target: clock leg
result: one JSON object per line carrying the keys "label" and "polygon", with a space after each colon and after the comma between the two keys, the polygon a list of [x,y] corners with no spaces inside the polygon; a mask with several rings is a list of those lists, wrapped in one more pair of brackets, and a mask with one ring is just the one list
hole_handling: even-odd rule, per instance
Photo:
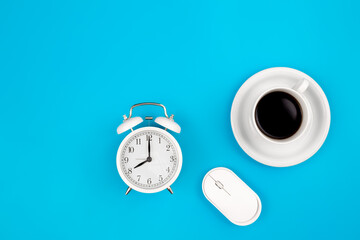
{"label": "clock leg", "polygon": [[170,193],[173,194],[173,189],[172,191],[171,187],[169,187],[167,188]]}
{"label": "clock leg", "polygon": [[128,189],[126,191],[125,195],[129,195],[127,194],[132,190],[129,186]]}

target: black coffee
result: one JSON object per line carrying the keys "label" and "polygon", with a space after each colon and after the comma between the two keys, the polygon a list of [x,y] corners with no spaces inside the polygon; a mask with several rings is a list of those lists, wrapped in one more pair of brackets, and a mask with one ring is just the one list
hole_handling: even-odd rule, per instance
{"label": "black coffee", "polygon": [[278,139],[285,139],[295,134],[300,127],[302,122],[302,110],[300,105],[298,101],[291,95],[287,93],[280,91],[274,91],[263,96],[258,103],[256,107],[255,114],[255,119],[258,127],[262,133],[271,138]]}

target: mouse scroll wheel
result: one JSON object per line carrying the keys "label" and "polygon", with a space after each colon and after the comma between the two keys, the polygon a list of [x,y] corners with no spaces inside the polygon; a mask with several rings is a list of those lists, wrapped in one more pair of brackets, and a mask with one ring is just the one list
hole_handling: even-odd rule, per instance
{"label": "mouse scroll wheel", "polygon": [[216,180],[215,183],[215,184],[219,189],[223,189],[224,187],[224,186],[220,181]]}

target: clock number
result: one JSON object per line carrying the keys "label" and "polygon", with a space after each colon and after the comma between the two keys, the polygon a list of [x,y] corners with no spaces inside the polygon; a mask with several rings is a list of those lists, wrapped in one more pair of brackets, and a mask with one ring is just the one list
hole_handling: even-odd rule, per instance
{"label": "clock number", "polygon": [[123,159],[124,163],[128,163],[129,162],[129,158],[127,157],[126,157]]}
{"label": "clock number", "polygon": [[148,184],[151,184],[152,183],[151,178],[148,178],[147,181]]}
{"label": "clock number", "polygon": [[166,151],[170,151],[170,145],[166,145]]}
{"label": "clock number", "polygon": [[175,160],[175,156],[170,156],[170,162],[174,162]]}
{"label": "clock number", "polygon": [[162,175],[159,175],[159,181],[160,183],[163,179]]}
{"label": "clock number", "polygon": [[142,139],[138,138],[136,140],[136,145],[141,145],[141,140]]}
{"label": "clock number", "polygon": [[159,144],[161,144],[161,138],[159,136]]}
{"label": "clock number", "polygon": [[147,141],[152,141],[152,135],[147,135],[146,137]]}
{"label": "clock number", "polygon": [[138,181],[140,181],[141,177],[141,175],[137,175]]}
{"label": "clock number", "polygon": [[134,151],[134,147],[129,147],[128,149],[129,153],[133,153]]}
{"label": "clock number", "polygon": [[128,170],[128,174],[131,174],[132,172],[132,168],[129,168]]}
{"label": "clock number", "polygon": [[167,167],[166,170],[169,174],[170,171],[170,167]]}

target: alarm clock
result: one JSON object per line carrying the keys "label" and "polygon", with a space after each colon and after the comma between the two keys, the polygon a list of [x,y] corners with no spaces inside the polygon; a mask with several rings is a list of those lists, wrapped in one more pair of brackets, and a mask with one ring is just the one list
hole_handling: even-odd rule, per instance
{"label": "alarm clock", "polygon": [[[167,130],[180,134],[181,128],[174,120],[174,115],[168,116],[165,106],[162,104],[150,102],[146,102],[133,105],[130,109],[129,117],[124,115],[124,121],[117,129],[118,134],[131,130],[121,143],[118,149],[116,159],[117,168],[120,176],[124,182],[128,185],[125,196],[133,189],[143,193],[155,193],[167,189],[172,195],[173,193],[171,186],[179,175],[182,165],[182,151],[177,141]],[[143,122],[142,117],[132,117],[132,112],[135,107],[147,105],[159,106],[163,108],[165,116],[159,116],[154,121],[160,126],[151,126],[141,127],[135,130],[133,128]],[[154,117],[145,117],[145,120],[152,120]]]}

